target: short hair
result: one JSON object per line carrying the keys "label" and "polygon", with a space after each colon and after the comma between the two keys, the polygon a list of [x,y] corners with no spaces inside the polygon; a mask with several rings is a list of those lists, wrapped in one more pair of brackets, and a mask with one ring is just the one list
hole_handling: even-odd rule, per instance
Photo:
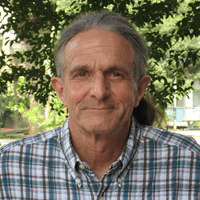
{"label": "short hair", "polygon": [[57,75],[64,81],[64,70],[66,66],[65,61],[65,53],[64,49],[68,41],[79,33],[93,28],[101,28],[115,32],[120,34],[126,38],[131,44],[135,52],[135,56],[134,69],[136,82],[138,82],[140,78],[145,75],[145,69],[147,57],[146,52],[146,48],[144,42],[142,38],[131,24],[125,19],[118,14],[107,11],[103,11],[99,12],[91,13],[84,15],[82,15],[69,26],[63,30],[63,31],[55,49],[55,61],[57,69]]}

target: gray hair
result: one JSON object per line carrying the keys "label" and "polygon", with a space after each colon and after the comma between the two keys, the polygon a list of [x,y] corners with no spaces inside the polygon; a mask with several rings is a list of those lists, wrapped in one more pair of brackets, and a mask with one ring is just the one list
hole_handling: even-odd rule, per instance
{"label": "gray hair", "polygon": [[65,62],[65,53],[64,48],[68,41],[79,33],[88,30],[92,28],[101,28],[115,32],[120,34],[126,38],[132,45],[135,52],[135,59],[134,68],[136,81],[138,82],[140,78],[145,75],[145,69],[147,57],[146,53],[146,49],[143,40],[132,25],[119,15],[111,12],[103,11],[99,13],[90,13],[86,15],[80,16],[80,18],[73,23],[71,25],[64,29],[58,42],[57,47],[55,51],[55,59],[57,70],[57,74],[64,82],[64,70],[66,65]]}

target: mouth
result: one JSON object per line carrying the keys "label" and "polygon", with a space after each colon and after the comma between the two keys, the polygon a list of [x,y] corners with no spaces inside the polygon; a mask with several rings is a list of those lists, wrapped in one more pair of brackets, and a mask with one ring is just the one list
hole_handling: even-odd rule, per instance
{"label": "mouth", "polygon": [[98,108],[94,107],[96,108],[87,108],[85,109],[92,110],[109,110],[114,108],[102,108],[96,107]]}

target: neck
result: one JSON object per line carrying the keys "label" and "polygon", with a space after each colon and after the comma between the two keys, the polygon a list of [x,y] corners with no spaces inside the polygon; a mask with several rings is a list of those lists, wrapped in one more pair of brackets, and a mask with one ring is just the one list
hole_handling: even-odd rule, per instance
{"label": "neck", "polygon": [[117,131],[114,133],[107,134],[109,133],[103,134],[104,133],[99,134],[95,133],[96,134],[90,133],[83,133],[83,131],[78,131],[70,128],[72,143],[74,148],[82,161],[86,162],[90,167],[91,169],[99,179],[107,172],[111,164],[118,159],[122,152],[124,146],[128,137],[130,125],[130,122],[129,124],[125,129],[121,129],[124,131]]}

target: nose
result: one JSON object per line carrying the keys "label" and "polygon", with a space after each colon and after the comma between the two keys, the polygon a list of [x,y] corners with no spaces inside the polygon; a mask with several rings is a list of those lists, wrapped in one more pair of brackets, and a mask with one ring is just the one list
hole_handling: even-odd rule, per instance
{"label": "nose", "polygon": [[93,86],[92,84],[91,95],[92,97],[98,99],[100,101],[108,98],[110,93],[109,90],[109,85],[108,81],[107,81],[105,76],[103,74],[100,74],[96,75],[93,82],[92,81]]}

